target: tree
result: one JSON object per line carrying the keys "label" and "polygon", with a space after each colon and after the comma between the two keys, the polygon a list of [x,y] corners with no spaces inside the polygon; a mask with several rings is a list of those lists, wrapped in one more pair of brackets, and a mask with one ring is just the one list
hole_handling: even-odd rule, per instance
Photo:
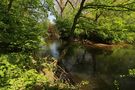
{"label": "tree", "polygon": [[71,33],[75,33],[74,32],[74,31],[76,27],[77,21],[80,16],[83,9],[83,8],[85,1],[86,0],[82,0],[81,5],[80,3],[80,7],[77,13],[74,18],[73,24],[71,28],[71,32],[70,34],[73,36]]}
{"label": "tree", "polygon": [[[103,0],[105,1],[99,0],[90,0],[92,1],[84,0],[80,0],[80,1],[78,4],[79,8],[75,8],[73,11],[69,10],[71,16],[72,13],[72,16],[70,20],[70,24],[69,24],[68,28],[66,28],[64,27],[68,25],[64,25],[63,24],[67,22],[63,22],[69,20],[68,14],[62,16],[65,17],[62,19],[61,17],[60,19],[62,24],[63,26],[62,27],[68,31],[70,35],[68,36],[73,37],[74,37],[75,33],[80,34],[82,33],[87,34],[87,39],[89,35],[91,37],[96,36],[101,39],[103,39],[99,41],[106,41],[110,40],[110,41],[114,40],[115,41],[119,41],[123,40],[127,41],[128,38],[124,38],[127,36],[126,33],[123,32],[123,30],[125,30],[129,31],[129,29],[127,26],[128,21],[130,18],[134,19],[134,17],[129,17],[129,15],[131,15],[134,13],[135,9],[135,2],[131,0]],[[131,27],[134,27],[132,22],[132,26],[130,26],[131,24],[128,25]],[[124,34],[121,34],[119,33],[122,32]],[[73,2],[71,3],[74,5],[75,5]],[[128,17],[128,20],[125,18]],[[120,32],[117,32],[119,30]],[[93,36],[91,35],[92,33],[93,35]],[[63,13],[65,12],[64,10]],[[70,27],[70,32],[69,30]],[[133,40],[132,38],[131,41]],[[59,24],[58,26],[60,26]],[[63,33],[62,35],[64,35]],[[122,19],[123,18],[125,19]]]}
{"label": "tree", "polygon": [[3,47],[11,49],[12,48],[17,48],[22,50],[23,49],[32,49],[37,48],[41,40],[40,39],[44,31],[43,29],[47,29],[45,27],[47,19],[47,11],[45,7],[43,6],[41,1],[39,0],[25,0],[21,1],[15,0],[3,0],[5,1],[0,1],[0,36],[0,43]]}
{"label": "tree", "polygon": [[73,9],[74,7],[71,1],[69,0],[64,0],[66,1],[62,0],[55,0],[57,4],[55,8],[59,8],[60,10],[59,12],[57,9],[58,14],[60,11],[60,15],[62,18],[64,10],[66,7],[68,3],[72,6]]}
{"label": "tree", "polygon": [[[100,9],[105,10],[120,11],[135,11],[135,10],[134,6],[135,2],[131,1],[124,0],[123,2],[118,2],[117,1],[119,0],[114,0],[104,1],[104,2],[100,0],[96,0],[92,2],[89,2],[84,5],[85,1],[86,0],[82,0],[81,5],[80,3],[80,7],[76,15],[75,16],[73,25],[71,29],[71,32],[74,32],[76,24],[77,24],[77,19],[79,19],[82,12],[86,9],[96,9],[96,10]],[[101,14],[98,15],[97,13],[96,16],[95,20],[97,21],[97,20]],[[116,1],[117,3],[115,4]]]}

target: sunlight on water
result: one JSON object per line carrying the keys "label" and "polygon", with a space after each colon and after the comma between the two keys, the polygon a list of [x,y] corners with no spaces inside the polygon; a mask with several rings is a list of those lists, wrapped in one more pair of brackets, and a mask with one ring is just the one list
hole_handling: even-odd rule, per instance
{"label": "sunlight on water", "polygon": [[56,42],[52,42],[54,43],[50,44],[50,46],[49,46],[51,51],[51,55],[56,58],[60,57],[59,56],[58,46],[59,46]]}

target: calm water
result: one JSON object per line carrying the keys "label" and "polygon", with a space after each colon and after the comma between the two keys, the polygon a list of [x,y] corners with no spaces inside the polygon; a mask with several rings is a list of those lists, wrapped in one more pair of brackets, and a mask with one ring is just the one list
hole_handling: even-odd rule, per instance
{"label": "calm water", "polygon": [[135,69],[135,48],[132,46],[122,48],[116,47],[108,50],[104,49],[100,49],[96,48],[86,47],[77,43],[73,43],[58,41],[50,41],[47,46],[43,47],[42,51],[40,52],[43,56],[50,55],[58,59],[61,58],[62,55],[63,57],[61,61],[68,70],[69,70],[73,77],[76,82],[81,82],[79,81],[85,80],[89,81],[89,84],[84,87],[82,87],[82,90],[135,90],[135,71],[131,74],[133,75],[129,75],[129,71],[131,68],[131,70]]}

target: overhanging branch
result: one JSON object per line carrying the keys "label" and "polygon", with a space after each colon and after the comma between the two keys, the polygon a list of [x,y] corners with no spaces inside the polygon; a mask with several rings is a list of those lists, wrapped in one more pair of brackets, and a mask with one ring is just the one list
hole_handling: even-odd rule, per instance
{"label": "overhanging branch", "polygon": [[91,9],[89,8],[96,9],[103,9],[117,11],[135,11],[135,8],[130,8],[126,6],[122,5],[117,5],[113,6],[112,4],[112,6],[106,5],[96,5],[92,4],[88,4],[84,6],[83,9]]}

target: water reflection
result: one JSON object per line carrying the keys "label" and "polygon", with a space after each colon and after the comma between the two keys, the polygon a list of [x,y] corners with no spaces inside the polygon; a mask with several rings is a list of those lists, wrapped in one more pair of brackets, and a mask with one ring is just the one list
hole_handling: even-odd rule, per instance
{"label": "water reflection", "polygon": [[51,53],[52,56],[56,58],[60,57],[59,56],[59,50],[58,52],[59,43],[55,41],[56,42],[51,43],[49,46]]}
{"label": "water reflection", "polygon": [[80,82],[82,80],[87,80],[89,81],[89,85],[83,88],[82,90],[116,90],[116,86],[114,85],[114,81],[116,80],[119,82],[120,86],[119,85],[120,90],[134,90],[135,86],[135,78],[128,78],[130,77],[121,78],[120,75],[128,75],[128,69],[132,69],[135,68],[135,50],[133,47],[121,48],[116,48],[108,50],[104,49],[94,48],[88,47],[84,47],[84,46],[77,43],[71,43],[63,42],[63,43],[55,41],[47,45],[50,45],[46,47],[46,53],[47,53],[60,60],[58,61],[63,64],[66,69],[71,73],[73,77],[76,82]]}
{"label": "water reflection", "polygon": [[43,57],[48,56],[48,55],[53,57],[57,59],[59,58],[59,50],[58,50],[60,46],[60,41],[47,41],[49,42],[45,45],[47,46],[41,46],[39,53],[38,51],[38,56]]}

